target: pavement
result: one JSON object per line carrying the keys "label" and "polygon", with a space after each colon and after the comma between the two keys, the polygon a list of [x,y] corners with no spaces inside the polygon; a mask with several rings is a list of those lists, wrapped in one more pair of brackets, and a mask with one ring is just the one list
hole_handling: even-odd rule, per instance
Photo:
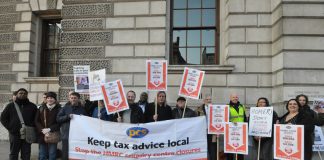
{"label": "pavement", "polygon": [[[0,141],[0,159],[3,160],[9,160],[9,150],[10,150],[9,146],[10,146],[8,141]],[[38,160],[38,144],[34,143],[31,147],[32,147],[31,152],[31,160]],[[58,149],[61,146],[59,142]],[[60,160],[59,158],[58,160]]]}

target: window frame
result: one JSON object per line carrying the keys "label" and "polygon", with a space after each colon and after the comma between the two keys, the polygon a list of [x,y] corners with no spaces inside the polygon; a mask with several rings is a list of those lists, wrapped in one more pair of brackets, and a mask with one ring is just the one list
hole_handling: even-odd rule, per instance
{"label": "window frame", "polygon": [[[47,47],[49,42],[49,28],[47,24],[60,22],[61,24],[62,18],[61,19],[60,15],[45,15],[47,14],[39,16],[41,19],[41,39],[39,43],[41,43],[40,56],[40,65],[39,76],[42,77],[55,77],[59,76],[59,60],[60,40],[60,35],[58,38],[58,44],[59,44],[57,48],[52,49],[49,47]],[[51,51],[49,50],[53,50],[57,51],[56,59],[55,64],[56,68],[54,73],[50,72],[50,64],[53,63],[49,61],[51,61],[50,56],[47,51]]]}
{"label": "window frame", "polygon": [[[200,26],[196,27],[197,26],[190,27],[189,28],[187,24],[188,22],[188,16],[186,16],[186,26],[184,27],[174,27],[173,20],[174,22],[174,0],[170,0],[169,2],[170,10],[169,8],[170,20],[170,26],[169,24],[170,29],[169,46],[170,44],[169,51],[169,64],[172,65],[206,65],[208,64],[203,64],[203,62],[201,54],[204,49],[202,48],[204,48],[201,41],[202,39],[202,32],[205,30],[214,30],[215,32],[214,57],[214,63],[208,65],[219,65],[220,63],[220,53],[219,55],[220,49],[220,2],[219,0],[215,0],[215,8],[203,8],[202,1],[200,8],[188,8],[188,3],[186,3],[186,8],[180,9],[175,9],[178,10],[185,10],[187,15],[188,10],[197,9],[199,9],[202,14],[202,10],[207,9],[215,9],[215,26],[203,26],[202,22],[203,20],[203,14],[200,15],[200,22],[201,20]],[[173,56],[175,48],[173,39],[173,32],[176,30],[180,30],[188,32],[188,31],[193,30],[200,30],[200,45],[199,47],[201,48],[200,55],[200,64],[190,64],[188,63],[184,64],[180,64],[176,62],[172,62],[175,61]],[[191,48],[186,45],[185,47],[181,47],[182,48]],[[186,42],[188,38],[188,37],[187,33],[186,35]],[[179,46],[178,46],[178,51],[180,47]],[[188,61],[187,59],[186,62]]]}

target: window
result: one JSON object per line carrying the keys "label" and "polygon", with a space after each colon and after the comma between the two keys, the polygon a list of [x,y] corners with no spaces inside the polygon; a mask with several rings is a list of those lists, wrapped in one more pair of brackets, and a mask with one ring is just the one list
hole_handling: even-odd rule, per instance
{"label": "window", "polygon": [[54,77],[58,76],[59,66],[59,60],[58,58],[59,54],[60,40],[60,36],[61,32],[62,32],[60,19],[43,19],[42,24],[42,28],[41,49],[41,59],[40,63],[41,65],[40,72],[40,76],[43,77]]}
{"label": "window", "polygon": [[172,43],[170,51],[170,64],[190,64],[194,65],[203,64],[219,64],[219,9],[219,0],[171,0],[171,18],[172,16],[171,25],[171,39]]}

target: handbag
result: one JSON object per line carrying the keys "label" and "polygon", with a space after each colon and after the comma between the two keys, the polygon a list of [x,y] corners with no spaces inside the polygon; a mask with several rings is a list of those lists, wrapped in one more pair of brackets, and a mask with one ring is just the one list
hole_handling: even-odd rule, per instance
{"label": "handbag", "polygon": [[[49,132],[44,135],[44,141],[47,143],[58,143],[60,140],[60,132],[58,131],[54,131],[56,132]],[[44,120],[45,128],[47,128],[46,125],[46,110],[44,110]]]}
{"label": "handbag", "polygon": [[22,127],[20,130],[20,139],[24,139],[27,143],[35,143],[37,142],[36,129],[35,127],[25,125],[20,109],[18,105],[14,101],[14,105],[18,115],[19,119],[21,123]]}

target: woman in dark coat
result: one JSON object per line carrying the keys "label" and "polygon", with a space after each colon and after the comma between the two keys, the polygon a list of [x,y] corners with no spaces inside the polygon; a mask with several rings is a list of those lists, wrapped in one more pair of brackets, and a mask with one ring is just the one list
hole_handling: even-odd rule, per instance
{"label": "woman in dark coat", "polygon": [[156,101],[157,108],[156,115],[155,112],[155,104],[154,102],[149,104],[145,109],[145,113],[144,114],[145,118],[145,122],[149,122],[160,121],[168,120],[172,119],[172,111],[170,106],[168,104],[167,106],[166,97],[166,93],[163,91],[159,91],[157,94],[157,103]]}
{"label": "woman in dark coat", "polygon": [[282,124],[302,125],[304,125],[304,159],[307,160],[311,160],[312,158],[312,146],[313,142],[311,134],[314,132],[314,125],[313,118],[312,118],[307,114],[306,113],[301,111],[301,106],[299,102],[295,99],[291,99],[287,102],[286,109],[289,111],[279,119],[279,123]]}
{"label": "woman in dark coat", "polygon": [[35,119],[35,123],[38,133],[39,153],[39,160],[46,160],[47,158],[50,160],[56,160],[57,143],[46,143],[44,140],[44,136],[50,132],[56,132],[60,130],[60,128],[59,123],[56,122],[56,118],[59,111],[61,109],[61,105],[57,102],[56,97],[56,93],[52,92],[48,92],[46,95],[46,103],[42,104],[36,114]]}
{"label": "woman in dark coat", "polygon": [[[252,145],[254,146],[256,151],[258,150],[258,143],[259,139],[261,140],[260,147],[260,160],[273,159],[273,127],[272,129],[272,136],[270,137],[258,137],[254,136],[253,139],[254,144]],[[264,97],[260,97],[257,102],[256,108],[257,107],[269,107],[270,105],[268,99]],[[278,119],[278,116],[276,112],[274,110],[273,112],[273,118],[272,123],[275,124]]]}

